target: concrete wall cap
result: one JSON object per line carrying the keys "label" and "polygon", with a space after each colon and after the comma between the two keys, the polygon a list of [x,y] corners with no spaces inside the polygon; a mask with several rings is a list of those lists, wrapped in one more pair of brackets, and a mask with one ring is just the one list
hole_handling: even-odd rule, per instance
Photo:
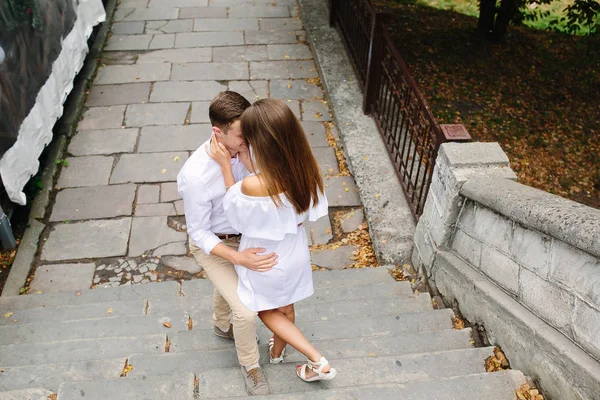
{"label": "concrete wall cap", "polygon": [[503,179],[487,178],[469,180],[459,189],[462,195],[495,211],[525,226],[546,234],[600,258],[600,210],[509,180]]}
{"label": "concrete wall cap", "polygon": [[497,142],[471,142],[467,143],[443,143],[440,148],[440,153],[444,158],[450,167],[479,167],[502,166],[509,166],[509,159]]}

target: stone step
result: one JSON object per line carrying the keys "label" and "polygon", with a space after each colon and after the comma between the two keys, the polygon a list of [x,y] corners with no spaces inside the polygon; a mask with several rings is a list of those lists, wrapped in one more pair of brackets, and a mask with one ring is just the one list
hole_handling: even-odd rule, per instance
{"label": "stone step", "polygon": [[[104,288],[88,289],[77,292],[58,292],[0,297],[0,311],[3,315],[7,312],[28,308],[53,307],[69,305],[75,305],[119,301],[125,301],[153,299],[175,298],[180,297],[180,291],[181,287],[178,282],[170,281],[156,283],[122,286],[111,288]],[[204,285],[206,288],[211,287],[211,283],[206,280],[198,280],[197,285]]]}
{"label": "stone step", "polygon": [[[72,381],[105,379],[118,378],[125,364],[126,358],[117,358],[115,359],[78,361],[78,362],[54,364],[44,364],[31,366],[11,367],[3,367],[2,379],[0,379],[0,390],[13,390],[27,388],[33,386],[43,387],[56,393],[63,382]],[[0,394],[0,399],[4,398]]]}
{"label": "stone step", "polygon": [[[310,339],[314,346],[329,358],[341,359],[421,353],[471,348],[471,329],[458,330],[448,329],[450,330],[410,333],[398,335],[359,337],[353,337],[324,340],[317,336]],[[231,351],[235,350],[233,342],[221,339],[214,336],[210,337],[208,331],[204,331],[204,335],[197,335],[194,342],[194,346],[182,346],[180,341],[173,341],[171,347],[171,352],[184,355],[183,359],[194,358],[201,358],[204,351],[219,349]],[[259,349],[262,363],[268,363],[268,339],[270,333],[264,332]],[[286,362],[301,362],[305,360],[305,356],[288,346],[285,357]],[[201,339],[207,339],[206,343],[201,343]]]}
{"label": "stone step", "polygon": [[[195,302],[189,299],[175,298],[155,302],[156,307],[150,308],[149,315],[137,316],[107,317],[83,320],[56,322],[36,324],[35,323],[10,325],[0,327],[0,335],[4,336],[14,343],[25,343],[37,341],[61,340],[61,334],[72,339],[75,332],[82,337],[89,337],[91,331],[95,337],[116,335],[109,327],[121,331],[129,331],[132,335],[144,333],[140,331],[141,326],[148,327],[151,332],[169,332],[186,330],[188,325],[188,318],[192,319],[194,328],[207,329],[212,327],[212,306],[201,302]],[[299,302],[296,306],[296,313],[299,321],[309,322],[318,321],[355,319],[361,316],[393,315],[398,316],[404,313],[411,313],[432,310],[431,300],[428,293],[401,297],[384,297],[349,300],[340,300],[318,303]],[[163,326],[163,322],[170,322],[172,331]]]}
{"label": "stone step", "polygon": [[[212,293],[200,294],[196,290],[192,296],[163,299],[141,299],[125,301],[111,301],[96,303],[50,307],[27,308],[12,311],[8,318],[0,318],[0,326],[12,325],[42,321],[46,322],[61,321],[69,321],[95,318],[152,314],[163,314],[169,312],[184,311],[211,310],[213,306],[213,297]],[[349,298],[355,299],[373,297],[396,297],[413,295],[410,284],[391,283],[385,283],[346,287],[321,288],[316,290],[314,295],[303,301],[305,305]]]}
{"label": "stone step", "polygon": [[[174,281],[115,287],[116,288],[101,288],[83,290],[79,292],[58,292],[0,297],[0,311],[2,315],[12,311],[15,315],[17,310],[46,308],[121,301],[130,301],[187,297],[195,297],[212,296],[213,285],[206,279],[196,279],[189,281],[184,281],[180,284]],[[386,267],[350,269],[335,271],[314,271],[314,284],[315,290],[385,283],[394,283]],[[401,289],[395,289],[407,294],[412,293],[409,282],[395,282]]]}
{"label": "stone step", "polygon": [[17,390],[5,391],[0,392],[0,399],[3,400],[48,400],[49,396],[55,393],[50,391],[43,388],[31,388],[27,389],[21,389]]}
{"label": "stone step", "polygon": [[[422,380],[400,384],[381,384],[346,388],[326,389],[318,389],[318,396],[314,391],[310,391],[262,396],[253,396],[253,400],[313,400],[317,399],[322,400],[376,400],[387,399],[420,400],[428,399],[441,400],[515,400],[515,390],[526,381],[522,373],[514,369],[500,372],[473,374],[455,377]],[[241,397],[228,397],[221,400],[237,400]]]}
{"label": "stone step", "polygon": [[[358,318],[335,321],[316,321],[310,322],[298,321],[298,325],[306,337],[312,340],[332,340],[365,337],[377,337],[407,335],[420,332],[439,331],[451,329],[452,325],[451,319],[453,315],[451,310],[445,309],[414,313],[407,313],[396,316],[384,316],[365,318]],[[171,351],[176,352],[222,348],[229,346],[227,342],[215,336],[212,329],[194,329],[190,331],[178,332],[169,335],[171,342]],[[256,327],[262,344],[267,343],[272,334],[260,321]]]}
{"label": "stone step", "polygon": [[149,378],[145,376],[136,378],[130,377],[105,380],[99,380],[72,382],[66,382],[61,385],[58,392],[58,400],[78,400],[83,397],[91,399],[128,400],[134,399],[171,400],[194,400],[194,376],[191,372],[174,375],[157,375]]}
{"label": "stone step", "polygon": [[[384,384],[405,384],[409,382],[476,374],[485,372],[484,360],[493,353],[493,347],[456,350],[432,353],[395,356],[343,359],[337,360],[333,358],[329,359],[338,372],[337,377],[331,381],[322,382],[317,385],[308,385],[296,377],[297,362],[286,363],[275,365],[262,365],[272,393],[279,394],[309,391],[312,392],[316,389],[331,389],[346,388],[356,386]],[[238,366],[205,370],[195,370],[199,381],[199,398],[206,398],[245,396],[245,385]]]}
{"label": "stone step", "polygon": [[29,343],[0,346],[0,366],[5,367],[12,367],[45,364],[55,364],[58,360],[62,363],[92,360],[111,359],[125,357],[134,353],[153,353],[157,354],[165,352],[166,334],[156,334],[138,337],[114,337],[58,341],[60,342]]}
{"label": "stone step", "polygon": [[[127,336],[131,337],[138,336],[170,333],[188,330],[188,317],[182,312],[175,316],[163,316],[153,315],[118,317],[111,317],[71,321],[53,322],[31,323],[0,327],[0,335],[3,344],[35,343],[65,341],[69,340]],[[207,312],[206,321],[197,320],[198,325],[207,328],[212,328],[212,319]],[[172,328],[167,328],[164,323],[169,322]]]}
{"label": "stone step", "polygon": [[[372,383],[399,383],[410,380],[414,377],[430,374],[437,376],[454,376],[475,373],[484,372],[484,361],[491,353],[493,348],[475,349],[471,348],[448,351],[375,357],[342,358],[338,359],[334,356],[328,358],[336,368],[340,367],[351,378],[338,380],[345,386],[352,385],[352,380],[356,380],[357,384],[366,384],[371,383],[368,379],[361,383],[363,378],[353,373],[357,365],[361,365],[361,370],[366,366],[371,365],[375,371],[381,371],[383,376],[393,378],[397,375],[401,376],[403,380],[397,381],[379,380]],[[227,374],[227,379],[220,382],[234,382],[239,372],[235,373],[235,368],[231,369],[226,368],[240,366],[234,347],[229,349],[181,353],[147,354],[134,354],[129,357],[129,362],[133,367],[132,376],[150,375],[163,373],[170,374],[184,372],[207,373],[206,382],[219,382],[219,373]],[[282,370],[293,374],[297,362],[291,361],[283,364]],[[266,345],[261,345],[261,365],[269,367],[267,359]],[[369,379],[377,379],[374,373],[368,373]],[[279,374],[278,369],[268,373]],[[222,370],[211,375],[216,368]],[[288,382],[284,375],[278,377]],[[241,387],[244,386],[239,375]],[[289,391],[300,391],[297,388]],[[351,355],[351,349],[346,353]]]}
{"label": "stone step", "polygon": [[[431,301],[428,294],[420,294],[416,295],[407,290],[406,286],[393,283],[387,284],[376,284],[347,287],[337,287],[316,289],[314,294],[296,304],[296,310],[322,308],[330,303],[361,302],[368,304],[375,302],[383,302],[396,301],[400,303],[421,305]],[[172,299],[150,300],[148,314],[165,314],[170,312],[185,311],[191,314],[213,310],[212,294],[206,297],[183,297]]]}
{"label": "stone step", "polygon": [[[174,312],[167,316],[154,315],[103,318],[61,322],[31,323],[0,327],[0,334],[4,344],[35,343],[102,337],[135,336],[151,335],[159,333],[171,336],[173,344],[178,339],[184,345],[197,346],[202,343],[208,346],[215,345],[212,332],[212,315],[208,311],[200,318],[193,319],[193,331],[188,331],[188,316],[182,311],[176,316]],[[310,321],[299,320],[299,325],[308,337],[315,335],[323,339],[345,337],[371,336],[397,333],[447,329],[451,328],[453,312],[448,309],[411,313],[403,313],[396,316],[387,316],[364,318],[358,317],[331,321]],[[171,328],[164,327],[163,322],[170,322]],[[268,340],[269,334],[265,333],[262,340]],[[258,327],[263,325],[258,321]]]}

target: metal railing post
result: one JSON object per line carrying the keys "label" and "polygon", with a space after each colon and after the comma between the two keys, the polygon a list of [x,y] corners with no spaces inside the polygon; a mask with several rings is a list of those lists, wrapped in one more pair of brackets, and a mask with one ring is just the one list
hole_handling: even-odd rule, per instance
{"label": "metal railing post", "polygon": [[341,2],[341,0],[331,0],[330,13],[329,18],[330,16],[329,22],[331,27],[334,27],[335,25],[337,15]]}
{"label": "metal railing post", "polygon": [[383,60],[384,50],[383,30],[386,29],[383,23],[389,14],[373,12],[373,21],[371,37],[369,47],[369,52],[367,73],[365,82],[363,104],[363,113],[369,114],[373,111],[373,106],[376,100],[381,81],[381,65]]}

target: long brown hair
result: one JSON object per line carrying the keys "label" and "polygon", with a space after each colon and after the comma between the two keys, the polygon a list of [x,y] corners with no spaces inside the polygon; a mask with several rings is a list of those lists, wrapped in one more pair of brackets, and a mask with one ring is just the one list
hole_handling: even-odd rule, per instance
{"label": "long brown hair", "polygon": [[242,132],[253,153],[262,181],[266,186],[267,192],[277,206],[281,205],[279,194],[284,193],[298,214],[302,213],[318,203],[318,192],[323,193],[323,182],[318,164],[311,150],[306,136],[300,123],[288,106],[280,100],[272,99],[260,99],[242,113],[241,122]]}

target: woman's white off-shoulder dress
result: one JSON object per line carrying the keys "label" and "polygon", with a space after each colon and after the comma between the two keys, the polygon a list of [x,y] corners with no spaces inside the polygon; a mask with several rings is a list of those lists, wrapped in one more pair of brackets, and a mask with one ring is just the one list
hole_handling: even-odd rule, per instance
{"label": "woman's white off-shoulder dress", "polygon": [[306,233],[302,223],[308,215],[310,222],[328,214],[328,204],[325,195],[320,195],[318,204],[302,214],[297,214],[285,195],[280,195],[283,204],[278,208],[270,198],[249,196],[241,192],[241,180],[231,187],[225,196],[223,205],[226,216],[234,229],[242,233],[239,250],[242,251],[248,248],[266,248],[266,254],[274,252],[278,255],[278,263],[268,272],[256,272],[239,265],[235,266],[238,276],[238,295],[242,303],[252,311],[270,310],[297,302],[312,295],[313,291],[312,271]]}

